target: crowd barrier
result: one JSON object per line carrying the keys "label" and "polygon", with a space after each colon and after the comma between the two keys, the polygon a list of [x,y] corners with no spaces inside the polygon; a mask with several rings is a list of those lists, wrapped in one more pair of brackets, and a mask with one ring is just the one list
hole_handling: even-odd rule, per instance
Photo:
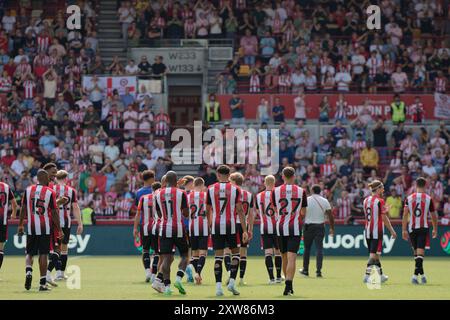
{"label": "crowd barrier", "polygon": [[[76,229],[72,227],[72,233],[69,244],[69,255],[94,255],[103,256],[126,255],[139,255],[141,251],[139,241],[135,241],[132,235],[133,226],[129,225],[105,225],[101,226],[85,226],[83,235],[76,235]],[[326,236],[324,240],[324,254],[331,256],[367,256],[367,250],[363,235],[363,226],[346,226],[336,225],[335,237]],[[392,256],[411,256],[412,252],[409,243],[401,238],[401,226],[395,226],[398,238],[394,240],[387,234],[384,236],[383,255]],[[427,256],[438,256],[450,258],[450,226],[439,226],[439,236],[435,239],[431,239],[431,248],[426,253]],[[26,236],[17,236],[17,225],[9,225],[9,238],[5,246],[5,255],[24,255],[26,242]],[[249,255],[256,256],[262,256],[259,228],[255,227],[253,239],[251,240],[249,248]],[[213,255],[212,250],[208,254]]]}

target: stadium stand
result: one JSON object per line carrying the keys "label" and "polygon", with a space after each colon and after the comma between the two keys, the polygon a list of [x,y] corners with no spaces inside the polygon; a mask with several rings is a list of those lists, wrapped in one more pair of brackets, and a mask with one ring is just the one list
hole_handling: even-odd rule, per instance
{"label": "stadium stand", "polygon": [[[200,39],[233,43],[234,58],[208,82],[209,92],[219,100],[221,115],[229,114],[229,102],[249,93],[255,113],[245,121],[252,127],[279,127],[281,135],[281,168],[289,164],[296,168],[300,184],[320,183],[336,208],[336,216],[344,223],[356,223],[361,211],[361,200],[368,192],[367,183],[376,178],[384,180],[389,194],[393,219],[400,217],[399,203],[412,186],[411,179],[422,174],[429,177],[429,192],[433,195],[441,216],[450,218],[450,171],[448,123],[425,117],[430,113],[429,96],[433,93],[448,93],[450,66],[450,29],[448,1],[417,0],[411,1],[377,0],[383,11],[384,36],[358,27],[366,23],[363,9],[369,1],[252,1],[241,0],[231,1],[77,1],[83,12],[81,32],[65,29],[65,1],[1,1],[0,58],[0,91],[1,95],[0,134],[0,180],[14,186],[17,197],[33,180],[39,167],[50,160],[71,173],[72,185],[78,187],[81,207],[91,206],[99,217],[105,219],[128,220],[134,209],[134,193],[141,184],[139,173],[147,168],[155,170],[157,179],[172,167],[169,150],[170,118],[166,108],[148,94],[133,95],[120,93],[112,87],[107,99],[102,99],[102,87],[83,88],[82,79],[85,75],[164,77],[167,71],[162,61],[130,61],[123,48],[137,46],[168,46],[177,39]],[[358,117],[348,117],[348,93],[375,94],[388,97],[390,105],[393,94],[400,93],[400,104],[407,93],[419,98],[403,102],[409,111],[395,120],[392,115],[377,117],[363,110]],[[245,187],[254,192],[260,190],[263,180],[257,167],[248,165],[235,167],[246,174]],[[204,165],[199,173],[209,184],[216,180],[212,169]],[[223,129],[227,117],[218,121],[204,121]],[[288,98],[294,112],[284,111]],[[319,121],[310,119],[306,114],[314,114]],[[337,93],[345,93],[341,100],[337,100]],[[287,95],[279,101],[273,95]]]}

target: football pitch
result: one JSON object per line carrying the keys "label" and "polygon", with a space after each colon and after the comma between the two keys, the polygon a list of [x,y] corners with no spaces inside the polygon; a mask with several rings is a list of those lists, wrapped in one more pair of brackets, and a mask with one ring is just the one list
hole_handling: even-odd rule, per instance
{"label": "football pitch", "polygon": [[[181,296],[174,287],[173,296],[167,297],[155,292],[149,283],[144,283],[144,274],[140,256],[101,257],[87,256],[69,257],[69,265],[78,266],[80,271],[81,289],[68,289],[66,283],[58,282],[59,286],[50,292],[38,292],[39,273],[36,259],[33,271],[33,288],[29,291],[24,290],[24,257],[6,256],[0,274],[0,299],[47,299],[52,300],[69,299],[112,299],[119,300],[138,299],[142,300],[153,299],[174,299],[178,300],[189,299],[193,300],[216,299],[212,257],[208,257],[206,265],[202,273],[204,281],[202,285],[185,284],[187,295]],[[401,299],[450,299],[450,258],[426,258],[424,264],[425,272],[428,278],[428,284],[413,286],[410,282],[413,266],[412,258],[384,257],[382,261],[383,270],[389,277],[389,281],[378,289],[369,289],[362,281],[366,260],[362,257],[325,257],[323,270],[324,278],[315,278],[314,271],[315,262],[312,258],[309,278],[301,278],[297,272],[294,282],[294,296],[287,299]],[[224,286],[225,295],[223,299],[227,300],[264,299],[282,299],[284,284],[269,285],[263,257],[253,257],[248,259],[246,278],[247,285],[237,287],[241,295],[233,298]],[[298,257],[297,266],[300,267],[302,259]],[[176,267],[172,268],[174,280]],[[176,257],[175,264],[179,261]]]}

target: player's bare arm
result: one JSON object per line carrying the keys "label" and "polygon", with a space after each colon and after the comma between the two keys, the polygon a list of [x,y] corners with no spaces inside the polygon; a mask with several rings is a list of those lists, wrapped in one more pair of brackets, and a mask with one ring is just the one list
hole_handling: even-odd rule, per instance
{"label": "player's bare arm", "polygon": [[251,240],[253,236],[253,230],[255,215],[258,213],[252,208],[250,208],[250,211],[248,217],[248,240]]}
{"label": "player's bare arm", "polygon": [[325,214],[328,218],[329,223],[330,227],[329,233],[332,237],[335,233],[335,224],[334,217],[332,213],[332,210],[326,210]]}
{"label": "player's bare arm", "polygon": [[300,213],[302,218],[304,218],[306,216],[306,212],[307,208],[306,207],[302,207]]}
{"label": "player's bare arm", "polygon": [[57,237],[58,239],[62,239],[64,235],[60,225],[60,222],[58,210],[56,208],[52,208],[51,211],[52,220],[53,224],[58,232]]}
{"label": "player's bare arm", "polygon": [[431,213],[431,220],[433,228],[432,233],[432,239],[437,238],[438,232],[438,216],[436,211],[435,211]]}
{"label": "player's bare arm", "polygon": [[408,233],[407,228],[409,217],[409,210],[407,206],[405,206],[403,211],[402,226],[402,237],[403,239],[408,241],[409,240],[409,236]]}
{"label": "player's bare arm", "polygon": [[243,231],[242,237],[243,242],[247,242],[248,240],[247,225],[245,217],[244,212],[242,205],[242,203],[237,203],[236,205],[236,209],[240,219]]}
{"label": "player's bare arm", "polygon": [[135,239],[138,235],[139,222],[140,222],[141,211],[142,199],[139,202],[138,208],[135,215],[134,221],[133,234],[133,235]]}
{"label": "player's bare arm", "polygon": [[19,218],[18,231],[17,231],[19,235],[22,235],[24,232],[24,218],[26,214],[26,198],[24,197],[22,201],[21,209],[20,211]]}
{"label": "player's bare arm", "polygon": [[11,202],[11,206],[12,212],[11,217],[12,219],[16,219],[17,213],[17,208],[18,206],[16,201],[15,198],[12,198]]}
{"label": "player's bare arm", "polygon": [[72,206],[73,212],[75,219],[77,222],[77,234],[79,235],[83,233],[83,223],[81,217],[81,211],[79,206],[78,203],[73,203]]}
{"label": "player's bare arm", "polygon": [[384,223],[388,229],[393,239],[396,239],[397,235],[391,224],[391,223],[387,215],[386,214],[382,214],[382,218]]}

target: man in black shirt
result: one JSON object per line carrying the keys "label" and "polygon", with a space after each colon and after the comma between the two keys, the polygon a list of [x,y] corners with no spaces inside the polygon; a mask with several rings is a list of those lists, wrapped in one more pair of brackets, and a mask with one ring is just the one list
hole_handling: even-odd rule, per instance
{"label": "man in black shirt", "polygon": [[162,76],[166,74],[167,67],[166,66],[163,62],[163,57],[161,56],[157,56],[156,55],[154,64],[152,66],[153,75],[158,76]]}
{"label": "man in black shirt", "polygon": [[142,56],[141,59],[140,63],[138,65],[139,70],[139,74],[144,74],[144,75],[152,73],[151,72],[151,66],[148,61],[146,56]]}
{"label": "man in black shirt", "polygon": [[373,134],[373,145],[374,147],[378,152],[381,159],[385,159],[387,155],[387,135],[388,131],[386,129],[383,124],[383,120],[379,119],[373,129],[372,128]]}
{"label": "man in black shirt", "polygon": [[406,132],[404,128],[404,124],[402,123],[400,123],[396,129],[392,132],[392,139],[394,139],[395,144],[395,148],[399,148],[402,141],[403,140],[404,140],[406,136]]}

